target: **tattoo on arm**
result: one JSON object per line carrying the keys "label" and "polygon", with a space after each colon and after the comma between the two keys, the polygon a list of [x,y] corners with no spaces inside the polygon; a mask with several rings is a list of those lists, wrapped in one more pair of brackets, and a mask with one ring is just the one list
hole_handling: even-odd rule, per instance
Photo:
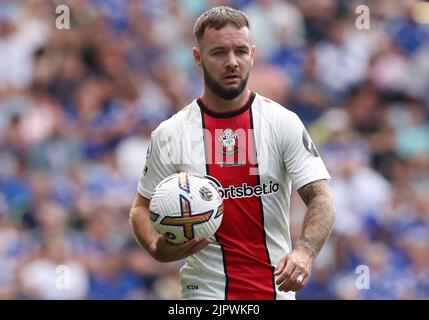
{"label": "tattoo on arm", "polygon": [[319,181],[312,182],[300,188],[298,192],[301,198],[307,207],[307,212],[304,220],[302,234],[298,245],[304,247],[314,258],[318,254],[325,243],[331,232],[335,218],[335,211],[332,194],[328,182],[325,180],[317,180]]}

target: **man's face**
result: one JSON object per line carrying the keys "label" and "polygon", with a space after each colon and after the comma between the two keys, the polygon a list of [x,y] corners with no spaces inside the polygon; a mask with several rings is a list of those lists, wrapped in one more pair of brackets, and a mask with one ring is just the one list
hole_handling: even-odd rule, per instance
{"label": "man's face", "polygon": [[218,30],[212,28],[206,29],[204,35],[199,44],[198,48],[194,48],[193,55],[197,64],[203,71],[204,78],[206,85],[213,93],[226,100],[232,100],[241,94],[246,87],[251,67],[253,63],[253,59],[255,47],[251,46],[249,29],[245,27],[238,29],[234,26],[229,24]]}

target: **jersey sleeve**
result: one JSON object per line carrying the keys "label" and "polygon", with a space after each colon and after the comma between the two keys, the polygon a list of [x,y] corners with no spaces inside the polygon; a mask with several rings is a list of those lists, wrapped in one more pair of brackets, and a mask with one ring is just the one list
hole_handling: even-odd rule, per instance
{"label": "jersey sleeve", "polygon": [[311,182],[318,180],[331,178],[316,148],[303,123],[295,113],[289,112],[287,119],[287,123],[284,123],[282,127],[283,133],[283,158],[287,172],[295,188],[298,189]]}
{"label": "jersey sleeve", "polygon": [[172,160],[172,142],[170,138],[173,136],[160,133],[156,129],[152,134],[150,143],[148,147],[146,158],[146,163],[139,180],[137,190],[139,194],[148,199],[152,198],[152,193],[158,183],[166,177],[176,172],[175,166]]}

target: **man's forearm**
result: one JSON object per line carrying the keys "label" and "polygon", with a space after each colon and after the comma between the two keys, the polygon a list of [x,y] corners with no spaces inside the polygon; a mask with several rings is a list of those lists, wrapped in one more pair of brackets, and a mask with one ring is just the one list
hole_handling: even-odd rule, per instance
{"label": "man's forearm", "polygon": [[298,245],[304,248],[308,253],[314,257],[316,257],[325,243],[331,232],[335,219],[335,211],[332,194],[330,190],[328,182],[325,180],[320,180],[308,184],[299,189],[298,192],[307,207],[307,212],[304,220],[302,233]]}
{"label": "man's forearm", "polygon": [[139,206],[135,206],[131,209],[129,218],[130,220],[130,224],[135,238],[137,242],[151,254],[153,248],[152,247],[154,239],[158,236],[156,230],[152,226],[149,219],[149,215],[148,208]]}

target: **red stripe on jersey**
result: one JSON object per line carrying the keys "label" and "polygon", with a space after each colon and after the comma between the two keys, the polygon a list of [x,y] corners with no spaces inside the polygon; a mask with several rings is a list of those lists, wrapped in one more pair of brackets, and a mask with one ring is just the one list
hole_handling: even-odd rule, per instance
{"label": "red stripe on jersey", "polygon": [[[216,233],[216,237],[222,247],[226,280],[225,299],[253,299],[257,300],[268,299],[275,299],[275,292],[273,280],[273,271],[266,246],[261,197],[256,196],[239,198],[235,194],[234,198],[224,199],[224,214],[222,224]],[[251,168],[257,168],[253,135],[252,131],[251,106],[255,96],[254,93],[244,107],[235,112],[228,114],[222,114],[214,113],[207,109],[202,102],[197,100],[202,111],[203,126],[206,130],[205,134],[207,173],[217,179],[225,189],[230,186],[241,187],[244,183],[249,187],[256,187],[259,183],[259,176],[249,174]],[[240,161],[243,165],[237,165]]]}

